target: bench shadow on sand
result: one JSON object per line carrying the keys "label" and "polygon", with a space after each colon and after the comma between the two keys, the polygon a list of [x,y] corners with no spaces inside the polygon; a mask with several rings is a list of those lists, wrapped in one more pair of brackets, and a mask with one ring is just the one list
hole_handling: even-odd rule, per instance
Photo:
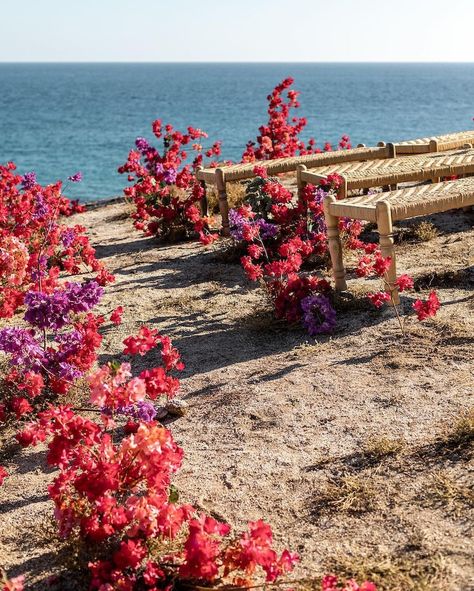
{"label": "bench shadow on sand", "polygon": [[[183,376],[200,374],[226,367],[279,354],[291,353],[296,347],[337,340],[387,321],[393,314],[392,310],[377,311],[368,306],[360,308],[356,303],[338,314],[338,325],[335,332],[329,336],[322,335],[311,339],[302,328],[289,326],[285,323],[275,321],[268,306],[257,309],[249,305],[248,310],[236,315],[235,305],[232,317],[223,306],[224,299],[220,297],[220,302],[212,302],[215,296],[244,296],[257,287],[246,279],[239,263],[223,262],[212,248],[206,250],[196,243],[159,244],[152,238],[139,238],[113,244],[98,246],[96,250],[98,258],[119,257],[111,261],[112,270],[120,281],[109,288],[116,295],[142,287],[148,290],[163,290],[175,294],[177,298],[169,297],[169,304],[164,305],[170,313],[160,313],[160,308],[146,321],[172,337],[174,345],[180,350],[187,366]],[[354,351],[354,355],[350,355],[339,363],[356,364],[370,363],[377,354],[370,351],[364,354]],[[443,222],[450,221],[450,234],[465,230],[469,216],[461,216],[455,225],[449,215]],[[416,294],[403,298],[405,312],[410,310]],[[135,260],[128,260],[120,265],[120,256],[139,253]],[[180,294],[180,290],[195,286],[200,291],[195,294]],[[204,299],[206,304],[187,307],[185,298],[201,303]],[[111,355],[103,354],[100,359],[101,363],[111,360]],[[173,310],[175,303],[180,305]],[[247,305],[243,297],[242,304]]]}

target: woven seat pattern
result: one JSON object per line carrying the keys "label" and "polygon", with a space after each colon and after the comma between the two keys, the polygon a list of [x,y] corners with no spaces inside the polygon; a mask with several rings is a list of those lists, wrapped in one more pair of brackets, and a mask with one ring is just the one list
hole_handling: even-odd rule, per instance
{"label": "woven seat pattern", "polygon": [[474,204],[474,176],[468,178],[434,184],[402,189],[394,191],[344,199],[331,204],[331,214],[338,217],[347,217],[376,222],[376,207],[379,202],[385,202],[389,203],[393,221],[399,220],[446,211],[452,209],[466,207]]}
{"label": "woven seat pattern", "polygon": [[[253,171],[256,165],[265,168],[269,175],[295,171],[298,165],[302,164],[308,167],[322,166],[344,162],[353,162],[366,159],[388,158],[390,154],[390,148],[386,147],[368,147],[355,148],[348,150],[341,150],[288,158],[283,158],[265,161],[257,161],[250,163],[232,165],[220,167],[224,174],[225,181],[229,182],[255,177]],[[199,169],[197,173],[197,178],[208,183],[215,183],[216,168]]]}
{"label": "woven seat pattern", "polygon": [[474,149],[465,149],[446,152],[417,155],[400,158],[351,163],[314,168],[309,171],[301,171],[301,179],[306,182],[317,182],[318,177],[325,176],[335,172],[345,178],[349,189],[355,189],[388,185],[402,182],[427,180],[437,177],[443,177],[474,173]]}
{"label": "woven seat pattern", "polygon": [[460,132],[436,136],[414,139],[395,143],[396,149],[398,154],[406,154],[424,152],[422,151],[428,152],[430,149],[430,143],[433,141],[437,142],[437,149],[440,151],[455,149],[461,147],[466,143],[474,143],[474,131],[463,131],[465,132]]}

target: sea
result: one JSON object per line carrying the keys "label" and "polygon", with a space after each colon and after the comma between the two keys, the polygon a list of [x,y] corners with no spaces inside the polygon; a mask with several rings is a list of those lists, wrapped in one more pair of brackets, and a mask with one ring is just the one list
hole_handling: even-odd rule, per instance
{"label": "sea", "polygon": [[85,201],[102,200],[120,195],[128,180],[116,170],[126,159],[136,137],[141,136],[153,140],[151,124],[157,117],[183,131],[189,125],[203,129],[210,135],[203,145],[210,146],[214,140],[222,140],[222,158],[239,161],[247,141],[256,138],[259,126],[267,120],[267,96],[278,82],[289,76],[294,78],[294,88],[300,91],[300,108],[294,113],[309,120],[302,139],[313,136],[321,147],[326,140],[336,144],[341,135],[348,134],[353,143],[373,144],[472,129],[474,124],[474,63],[413,63],[69,63],[0,63],[0,162],[15,161],[21,174],[35,170],[41,183],[50,183],[82,171],[83,183],[65,188],[66,195]]}

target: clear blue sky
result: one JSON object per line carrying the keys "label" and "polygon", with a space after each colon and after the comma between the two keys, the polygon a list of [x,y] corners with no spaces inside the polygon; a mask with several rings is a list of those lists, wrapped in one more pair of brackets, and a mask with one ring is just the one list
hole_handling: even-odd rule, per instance
{"label": "clear blue sky", "polygon": [[2,23],[0,29],[0,61],[474,61],[474,0],[240,0],[236,2],[229,0],[15,0],[0,0]]}

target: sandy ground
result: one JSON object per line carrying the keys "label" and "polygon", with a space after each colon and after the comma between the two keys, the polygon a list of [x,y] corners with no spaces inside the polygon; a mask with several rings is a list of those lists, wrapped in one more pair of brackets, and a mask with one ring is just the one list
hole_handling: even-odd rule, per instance
{"label": "sandy ground", "polygon": [[[392,310],[379,312],[352,305],[340,313],[337,331],[330,337],[309,339],[302,330],[274,322],[261,291],[245,280],[240,265],[223,261],[216,247],[206,248],[191,242],[161,247],[133,230],[123,204],[115,204],[76,216],[72,221],[86,225],[98,254],[116,275],[117,282],[107,290],[103,311],[122,304],[126,310],[122,327],[106,326],[101,362],[120,352],[122,339],[146,322],[172,337],[186,363],[180,396],[189,403],[189,414],[168,424],[185,452],[184,465],[176,480],[182,500],[190,501],[235,525],[262,518],[272,524],[277,543],[302,554],[296,576],[317,575],[331,567],[348,574],[369,574],[387,590],[434,589],[463,591],[474,590],[474,566],[472,546],[472,440],[459,435],[458,420],[472,408],[474,353],[473,347],[474,213],[458,212],[430,218],[437,225],[440,235],[426,242],[403,242],[397,247],[399,270],[413,274],[426,297],[429,285],[436,288],[443,305],[436,318],[420,325],[409,311],[414,296],[403,298],[407,336],[402,337]],[[58,569],[46,524],[53,510],[44,491],[53,474],[44,469],[44,449],[21,450],[5,438],[2,461],[12,474],[0,489],[1,512],[0,560],[12,575],[26,573],[36,590],[45,588],[45,577]],[[360,281],[350,280],[351,288],[360,290]]]}

